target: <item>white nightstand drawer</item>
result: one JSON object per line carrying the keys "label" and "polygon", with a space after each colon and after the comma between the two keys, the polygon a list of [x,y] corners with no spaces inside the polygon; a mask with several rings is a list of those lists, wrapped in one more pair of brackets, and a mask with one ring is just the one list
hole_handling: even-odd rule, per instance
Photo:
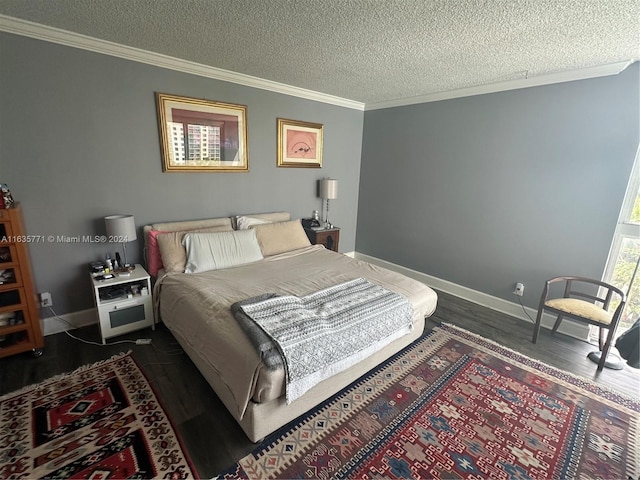
{"label": "white nightstand drawer", "polygon": [[101,331],[103,340],[149,326],[153,326],[152,295],[142,295],[134,298],[111,303],[98,307]]}

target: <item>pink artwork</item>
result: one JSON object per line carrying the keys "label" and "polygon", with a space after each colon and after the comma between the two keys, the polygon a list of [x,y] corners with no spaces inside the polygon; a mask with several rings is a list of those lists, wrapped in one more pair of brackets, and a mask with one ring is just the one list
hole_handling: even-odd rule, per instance
{"label": "pink artwork", "polygon": [[301,167],[322,168],[323,133],[323,126],[321,124],[278,118],[277,121],[278,126],[277,149],[277,165],[280,167]]}
{"label": "pink artwork", "polygon": [[290,129],[287,132],[287,157],[292,158],[315,158],[316,154],[317,132],[312,132]]}

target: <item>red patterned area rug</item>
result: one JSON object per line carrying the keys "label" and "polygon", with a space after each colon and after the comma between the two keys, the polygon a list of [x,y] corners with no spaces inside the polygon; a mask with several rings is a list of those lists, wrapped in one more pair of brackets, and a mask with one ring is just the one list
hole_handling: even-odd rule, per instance
{"label": "red patterned area rug", "polygon": [[221,474],[219,478],[414,478],[445,479],[460,478],[527,479],[571,478],[592,479],[637,479],[640,474],[640,402],[606,390],[593,383],[545,365],[466,331],[447,325],[442,326],[360,379],[331,400],[313,410],[294,425],[272,437],[258,449]]}
{"label": "red patterned area rug", "polygon": [[0,479],[68,478],[121,479],[170,478],[174,479],[191,478],[198,476],[181,445],[174,427],[144,375],[130,354],[122,354],[102,362],[82,367],[74,372],[58,376],[46,381],[0,397]]}

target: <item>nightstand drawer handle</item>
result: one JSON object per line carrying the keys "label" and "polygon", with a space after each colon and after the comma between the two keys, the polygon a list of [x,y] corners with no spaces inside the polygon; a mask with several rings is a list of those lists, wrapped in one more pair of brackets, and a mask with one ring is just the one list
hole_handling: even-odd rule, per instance
{"label": "nightstand drawer handle", "polygon": [[125,308],[136,305],[139,303],[135,300],[134,301],[123,303],[118,303],[118,304],[114,306],[114,310],[118,309]]}

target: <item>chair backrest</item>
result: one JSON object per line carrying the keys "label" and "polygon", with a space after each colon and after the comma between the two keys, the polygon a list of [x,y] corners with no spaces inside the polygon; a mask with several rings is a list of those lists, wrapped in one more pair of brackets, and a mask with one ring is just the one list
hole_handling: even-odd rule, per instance
{"label": "chair backrest", "polygon": [[601,303],[603,309],[608,310],[612,300],[618,298],[623,306],[626,302],[626,295],[621,289],[602,281],[585,277],[571,276],[555,277],[547,282],[547,290],[549,285],[559,282],[565,282],[564,293],[564,298],[577,298],[589,301],[593,303],[597,302]]}

